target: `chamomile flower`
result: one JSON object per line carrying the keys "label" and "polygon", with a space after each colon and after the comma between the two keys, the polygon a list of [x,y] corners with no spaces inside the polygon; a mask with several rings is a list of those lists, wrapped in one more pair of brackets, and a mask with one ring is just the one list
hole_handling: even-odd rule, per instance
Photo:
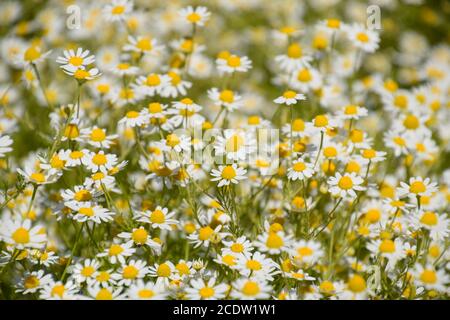
{"label": "chamomile flower", "polygon": [[100,263],[95,260],[87,259],[80,263],[76,264],[73,269],[72,273],[72,277],[77,283],[81,283],[85,282],[89,279],[91,279],[95,278],[98,274],[98,270],[100,266]]}
{"label": "chamomile flower", "polygon": [[17,286],[16,292],[24,294],[31,294],[37,292],[45,286],[52,281],[52,274],[45,274],[43,269],[38,271],[26,272],[23,277],[19,282]]}
{"label": "chamomile flower", "polygon": [[265,281],[261,279],[245,278],[241,278],[235,281],[234,281],[232,285],[233,289],[231,292],[231,296],[236,299],[252,300],[259,299],[266,299],[270,296],[270,292],[271,288]]}
{"label": "chamomile flower", "polygon": [[289,179],[294,181],[299,180],[304,180],[311,177],[314,173],[314,165],[300,158],[301,159],[298,159],[293,162],[291,167],[289,167],[287,175]]}
{"label": "chamomile flower", "polygon": [[348,38],[355,47],[369,53],[374,52],[379,47],[379,43],[380,39],[378,33],[375,31],[364,28],[364,26],[357,24],[348,25],[344,28]]}
{"label": "chamomile flower", "polygon": [[274,102],[278,104],[285,104],[289,106],[289,105],[296,104],[299,102],[297,101],[306,100],[306,96],[303,94],[301,94],[291,90],[288,90],[284,92],[283,95],[275,99]]}
{"label": "chamomile flower", "polygon": [[63,51],[63,56],[59,56],[56,60],[57,63],[61,64],[61,68],[65,69],[65,70],[74,72],[81,67],[86,67],[95,62],[95,56],[90,54],[90,50],[83,50],[83,48],[79,48],[75,51],[71,49]]}
{"label": "chamomile flower", "polygon": [[123,264],[117,275],[118,285],[123,285],[127,286],[139,279],[143,279],[148,272],[147,264],[141,260],[131,260],[125,264]]}
{"label": "chamomile flower", "polygon": [[159,284],[155,284],[151,282],[145,282],[140,279],[130,285],[127,291],[128,298],[135,300],[164,300],[168,296],[167,292],[163,286]]}
{"label": "chamomile flower", "polygon": [[243,105],[242,97],[238,94],[232,90],[226,89],[221,91],[216,88],[211,88],[208,92],[208,97],[217,105],[224,108],[230,112],[232,112],[235,110],[242,109]]}
{"label": "chamomile flower", "polygon": [[157,43],[159,42],[155,39],[147,36],[139,36],[135,37],[130,35],[128,38],[128,44],[124,45],[123,50],[127,51],[131,51],[138,52],[142,54],[159,55],[163,49],[165,47]]}
{"label": "chamomile flower", "polygon": [[219,166],[217,170],[212,168],[211,174],[214,178],[211,179],[211,181],[218,181],[218,187],[227,186],[231,184],[238,184],[240,180],[246,179],[245,175],[247,171],[236,164],[224,166]]}
{"label": "chamomile flower", "polygon": [[414,278],[414,282],[419,286],[423,286],[428,290],[445,291],[449,288],[447,286],[449,278],[444,269],[436,270],[432,265],[422,266],[421,264],[417,263],[413,272]]}
{"label": "chamomile flower", "polygon": [[149,122],[149,117],[148,112],[142,112],[144,111],[139,112],[134,110],[131,110],[126,113],[125,117],[119,120],[118,125],[122,124],[126,126],[126,127],[130,127],[133,128],[137,126],[140,127],[144,125]]}
{"label": "chamomile flower", "polygon": [[288,73],[291,73],[303,67],[310,67],[310,62],[314,59],[310,56],[304,54],[304,50],[299,43],[292,43],[288,46],[286,54],[279,55],[275,57],[275,61],[279,64],[280,68]]}
{"label": "chamomile flower", "polygon": [[424,196],[430,196],[437,191],[437,184],[431,181],[428,177],[424,179],[419,176],[417,177],[411,177],[408,184],[404,182],[400,182],[400,187],[397,188],[398,195],[399,197],[406,196],[413,199]]}
{"label": "chamomile flower", "polygon": [[43,287],[40,291],[40,299],[49,300],[70,300],[75,299],[78,291],[76,284],[69,280],[65,283],[59,281],[55,282],[53,279]]}
{"label": "chamomile flower", "polygon": [[106,174],[106,173],[117,165],[118,159],[115,154],[105,154],[103,150],[96,153],[92,152],[88,153],[85,157],[84,163],[86,167],[94,173],[100,171]]}
{"label": "chamomile flower", "polygon": [[91,286],[87,289],[90,297],[92,297],[92,299],[99,300],[120,300],[125,298],[125,296],[122,292],[124,288],[120,287],[116,288],[108,286],[101,286],[97,285],[95,286]]}
{"label": "chamomile flower", "polygon": [[111,3],[106,5],[103,9],[103,13],[105,16],[107,20],[115,22],[124,21],[128,15],[132,12],[133,6],[133,2],[129,0],[112,0],[112,2]]}
{"label": "chamomile flower", "polygon": [[138,227],[140,228],[135,228],[130,232],[122,232],[118,234],[118,237],[123,238],[121,239],[129,240],[130,243],[134,243],[137,246],[144,246],[144,245],[148,246],[156,252],[160,252],[161,246],[161,244],[157,242],[150,238],[150,236],[147,230],[142,227]]}
{"label": "chamomile flower", "polygon": [[32,226],[31,220],[27,219],[22,221],[20,220],[5,219],[2,223],[0,230],[0,237],[4,242],[13,246],[18,249],[33,248],[42,248],[45,246],[47,239],[45,231],[40,225]]}
{"label": "chamomile flower", "polygon": [[91,221],[95,223],[99,224],[103,222],[107,222],[113,220],[114,213],[103,207],[94,203],[90,202],[78,202],[74,207],[75,215],[74,213],[73,219],[79,222]]}
{"label": "chamomile flower", "polygon": [[114,141],[118,136],[117,134],[107,135],[106,133],[106,129],[100,128],[98,126],[94,126],[91,128],[85,128],[81,130],[81,136],[84,140],[85,138],[89,144],[97,148],[102,148],[107,149],[111,147],[115,142]]}
{"label": "chamomile flower", "polygon": [[240,72],[246,72],[252,67],[252,63],[247,56],[240,56],[228,53],[220,56],[216,61],[217,67],[219,71],[227,73]]}
{"label": "chamomile flower", "polygon": [[124,263],[125,265],[125,260],[128,256],[129,257],[133,255],[133,253],[137,250],[132,247],[133,243],[131,242],[127,242],[123,243],[113,242],[110,246],[103,251],[98,254],[97,257],[104,257],[108,259],[113,264],[119,263],[123,265]]}
{"label": "chamomile flower", "polygon": [[418,210],[410,216],[410,224],[414,229],[418,229],[423,228],[429,231],[430,236],[433,240],[437,240],[445,238],[450,234],[450,220],[443,214],[439,214],[435,212],[431,211]]}
{"label": "chamomile flower", "polygon": [[180,10],[179,11],[179,15],[187,22],[197,26],[204,26],[205,22],[209,19],[210,15],[210,13],[207,8],[203,6],[199,6],[194,8],[191,6],[189,6]]}
{"label": "chamomile flower", "polygon": [[219,284],[216,284],[217,280],[212,276],[207,282],[202,279],[192,279],[190,282],[190,286],[185,289],[187,294],[187,298],[191,300],[216,300],[224,298],[228,289],[228,285],[223,283]]}
{"label": "chamomile flower", "polygon": [[150,211],[139,212],[137,221],[141,222],[148,223],[154,228],[158,228],[162,230],[172,230],[173,226],[177,224],[177,220],[171,218],[176,214],[173,212],[169,212],[169,208],[164,208],[158,205],[154,210]]}
{"label": "chamomile flower", "polygon": [[356,198],[356,191],[362,191],[366,189],[366,188],[362,186],[363,182],[363,179],[354,173],[346,173],[342,175],[338,172],[335,176],[328,179],[328,183],[330,187],[329,192],[334,196],[345,198],[345,197]]}

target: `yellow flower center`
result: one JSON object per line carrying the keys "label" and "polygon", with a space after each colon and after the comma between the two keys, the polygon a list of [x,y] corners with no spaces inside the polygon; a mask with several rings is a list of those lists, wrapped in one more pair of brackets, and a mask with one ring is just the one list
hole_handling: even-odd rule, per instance
{"label": "yellow flower center", "polygon": [[391,253],[395,252],[395,244],[392,240],[386,239],[382,241],[379,246],[379,249],[381,253]]}
{"label": "yellow flower center", "polygon": [[30,276],[26,278],[24,282],[24,287],[27,289],[32,289],[38,287],[40,283],[39,279],[35,276]]}
{"label": "yellow flower center", "polygon": [[184,98],[180,101],[182,104],[189,105],[193,104],[193,100],[189,98]]}
{"label": "yellow flower center", "polygon": [[297,93],[295,91],[289,90],[287,92],[286,90],[283,94],[283,97],[287,99],[292,99],[296,97]]}
{"label": "yellow flower center", "polygon": [[231,250],[232,251],[236,253],[242,253],[244,250],[244,246],[240,243],[233,243],[230,248]]}
{"label": "yellow flower center", "polygon": [[323,151],[324,156],[328,158],[336,157],[338,153],[335,147],[331,146],[327,147],[325,147]]}
{"label": "yellow flower center", "polygon": [[270,232],[267,239],[266,244],[267,247],[271,249],[278,249],[282,247],[284,243],[282,238],[277,234],[274,232]]}
{"label": "yellow flower center", "polygon": [[105,288],[103,288],[99,290],[96,296],[96,300],[112,300],[113,297],[111,292],[107,289]]}
{"label": "yellow flower center", "polygon": [[327,22],[327,26],[330,28],[336,29],[340,27],[340,22],[341,24],[340,20],[336,19],[328,19]]}
{"label": "yellow flower center", "polygon": [[125,6],[121,5],[120,5],[113,7],[111,11],[112,14],[115,15],[119,15],[124,13],[125,11]]}
{"label": "yellow flower center", "polygon": [[256,260],[248,260],[246,264],[246,267],[251,270],[253,271],[257,271],[262,269],[262,266],[260,262]]}
{"label": "yellow flower center", "polygon": [[307,69],[303,69],[298,72],[297,79],[298,80],[301,82],[307,82],[311,81],[312,77],[311,72]]}
{"label": "yellow flower center", "polygon": [[235,169],[231,166],[226,166],[222,171],[221,175],[223,179],[229,180],[234,179],[232,178],[236,177],[236,173]]}
{"label": "yellow flower center", "polygon": [[153,223],[161,224],[165,222],[165,217],[164,213],[160,210],[156,210],[152,212],[150,217],[150,221]]}
{"label": "yellow flower center", "polygon": [[430,211],[426,211],[422,216],[421,215],[420,222],[426,225],[431,226],[437,225],[438,221],[438,218],[436,214]]}
{"label": "yellow flower center", "polygon": [[358,143],[363,141],[364,137],[364,132],[360,130],[356,129],[355,129],[351,131],[350,138],[353,143]]}
{"label": "yellow flower center", "polygon": [[168,134],[166,138],[166,144],[171,147],[173,147],[177,146],[180,142],[180,140],[176,134]]}
{"label": "yellow flower center", "polygon": [[420,181],[416,181],[410,184],[409,191],[412,193],[418,194],[422,193],[426,191],[426,187],[424,183]]}
{"label": "yellow flower center", "polygon": [[414,130],[418,128],[420,125],[419,119],[415,116],[410,114],[411,115],[406,116],[403,123],[405,127],[406,128],[410,130]]}
{"label": "yellow flower center", "polygon": [[436,272],[432,270],[426,269],[421,273],[420,278],[421,281],[427,284],[432,284],[436,283],[437,279]]}
{"label": "yellow flower center", "polygon": [[319,115],[314,118],[314,125],[317,127],[324,127],[328,125],[328,119],[326,115]]}
{"label": "yellow flower center", "polygon": [[132,232],[132,238],[135,243],[141,244],[141,245],[146,243],[148,237],[148,233],[145,229],[141,228]]}
{"label": "yellow flower center", "polygon": [[70,124],[68,125],[67,125],[64,132],[64,136],[70,139],[74,139],[78,137],[79,135],[79,130],[77,125],[75,124]]}
{"label": "yellow flower center", "polygon": [[70,155],[71,159],[79,159],[83,157],[85,155],[80,151],[72,151]]}
{"label": "yellow flower center", "polygon": [[364,149],[362,153],[362,156],[367,159],[371,159],[375,157],[376,155],[376,151],[372,149]]}
{"label": "yellow flower center", "polygon": [[162,263],[158,268],[157,271],[157,275],[160,277],[169,277],[171,273],[171,271],[170,267],[166,263]]}
{"label": "yellow flower center", "polygon": [[349,105],[345,107],[345,109],[344,113],[347,115],[356,115],[358,111],[358,106],[354,105]]}
{"label": "yellow flower center", "polygon": [[116,256],[122,253],[124,250],[120,245],[116,244],[112,244],[109,249],[108,254],[110,256]]}
{"label": "yellow flower center", "polygon": [[251,125],[256,125],[260,124],[261,120],[260,121],[260,117],[256,116],[250,116],[248,119],[248,124]]}
{"label": "yellow flower center", "polygon": [[189,266],[185,263],[179,262],[181,263],[178,263],[175,267],[178,271],[180,274],[185,275],[189,275],[190,273]]}
{"label": "yellow flower center", "polygon": [[91,195],[90,191],[83,189],[78,191],[77,191],[74,196],[74,199],[79,202],[84,201],[88,201],[92,199],[92,195]]}
{"label": "yellow flower center", "polygon": [[95,271],[94,267],[90,266],[88,266],[84,267],[81,271],[81,275],[83,275],[85,277],[90,277]]}
{"label": "yellow flower center", "polygon": [[200,228],[199,233],[199,240],[204,241],[208,240],[210,238],[214,231],[211,227],[207,226],[205,227]]}
{"label": "yellow flower center", "polygon": [[52,296],[56,296],[56,295],[60,297],[61,298],[63,297],[65,290],[65,289],[64,285],[60,284],[62,285],[56,285],[52,288],[51,293]]}
{"label": "yellow flower center", "polygon": [[127,265],[129,266],[124,267],[122,274],[124,279],[133,279],[137,277],[139,270],[135,267],[131,265]]}
{"label": "yellow flower center", "polygon": [[335,289],[333,283],[329,281],[324,281],[320,284],[319,288],[321,292],[330,293],[334,291]]}
{"label": "yellow flower center", "polygon": [[213,288],[208,287],[204,287],[199,290],[199,292],[200,296],[205,299],[209,298],[213,296],[215,292]]}
{"label": "yellow flower center", "polygon": [[41,173],[33,173],[30,175],[30,179],[35,182],[38,183],[42,183],[46,181],[45,175]]}
{"label": "yellow flower center", "polygon": [[144,38],[137,41],[136,46],[139,50],[144,51],[148,51],[152,49],[152,45],[150,39]]}
{"label": "yellow flower center", "polygon": [[182,78],[181,80],[180,74],[179,76],[176,72],[170,71],[167,73],[168,75],[171,79],[171,83],[176,86],[177,85],[181,82]]}
{"label": "yellow flower center", "polygon": [[92,159],[92,162],[96,165],[100,166],[101,165],[105,165],[107,162],[107,157],[103,154],[102,154],[98,153],[100,154],[95,154]]}
{"label": "yellow flower center", "polygon": [[138,296],[143,299],[148,299],[152,298],[155,294],[154,291],[153,291],[149,289],[141,289],[140,291],[139,289]]}
{"label": "yellow flower center", "polygon": [[233,91],[229,90],[223,90],[220,94],[220,100],[227,103],[232,103],[234,100],[234,95]]}
{"label": "yellow flower center", "polygon": [[76,79],[83,80],[90,76],[89,72],[83,69],[79,69],[74,72],[74,76]]}
{"label": "yellow flower center", "polygon": [[110,277],[110,274],[109,273],[105,271],[101,271],[96,278],[97,281],[101,282],[105,282],[109,281]]}
{"label": "yellow flower center", "polygon": [[196,23],[200,21],[201,19],[201,17],[198,13],[194,12],[192,13],[187,16],[187,20],[192,23]]}
{"label": "yellow flower center", "polygon": [[240,57],[235,55],[231,55],[231,56],[227,58],[227,62],[228,66],[233,67],[239,67],[241,65],[241,61]]}
{"label": "yellow flower center", "polygon": [[408,101],[407,97],[403,95],[396,95],[393,102],[395,106],[401,109],[405,109],[407,107]]}
{"label": "yellow flower center", "polygon": [[347,176],[342,176],[344,177],[341,177],[338,183],[338,185],[341,189],[348,190],[352,188],[353,186],[353,182],[351,178]]}
{"label": "yellow flower center", "polygon": [[257,282],[251,281],[247,281],[244,285],[242,289],[242,291],[245,295],[249,296],[253,296],[257,295],[260,291],[260,288]]}
{"label": "yellow flower center", "polygon": [[156,74],[152,74],[148,76],[147,75],[146,84],[149,86],[156,86],[160,85],[161,81],[160,76]]}
{"label": "yellow flower center", "polygon": [[362,277],[358,275],[354,275],[353,277],[349,279],[348,283],[348,287],[352,292],[357,293],[364,291],[366,288],[366,283],[363,277]]}
{"label": "yellow flower center", "polygon": [[24,52],[24,60],[30,62],[32,62],[40,58],[41,57],[41,53],[40,52],[36,47],[33,46],[29,48]]}
{"label": "yellow flower center", "polygon": [[359,33],[358,33],[356,37],[360,42],[367,43],[369,40],[369,38],[367,34],[362,32],[361,32]]}
{"label": "yellow flower center", "polygon": [[309,247],[301,247],[297,249],[298,254],[301,256],[309,256],[313,254],[313,250]]}
{"label": "yellow flower center", "polygon": [[400,146],[404,146],[406,145],[406,141],[401,137],[398,136],[393,139],[394,143]]}
{"label": "yellow flower center", "polygon": [[302,49],[300,45],[295,43],[289,46],[287,50],[287,54],[289,58],[294,58],[292,59],[300,58],[302,55]]}
{"label": "yellow flower center", "polygon": [[83,62],[83,58],[82,57],[74,56],[70,58],[69,59],[69,64],[72,64],[74,66],[78,66],[82,65]]}
{"label": "yellow flower center", "polygon": [[83,207],[79,209],[78,212],[83,215],[88,216],[90,217],[94,215],[94,210],[90,207]]}
{"label": "yellow flower center", "polygon": [[102,129],[98,128],[94,128],[91,132],[90,137],[92,141],[99,142],[104,141],[106,137],[105,131]]}
{"label": "yellow flower center", "polygon": [[306,167],[305,163],[301,162],[298,162],[293,165],[293,170],[297,172],[301,172],[305,170],[306,168]]}
{"label": "yellow flower center", "polygon": [[304,131],[305,127],[305,124],[303,120],[301,119],[295,119],[292,124],[292,130],[298,132]]}
{"label": "yellow flower center", "polygon": [[375,223],[379,221],[381,217],[381,213],[379,209],[374,208],[368,210],[365,215],[366,220],[367,220],[371,223]]}
{"label": "yellow flower center", "polygon": [[155,102],[156,103],[151,103],[148,105],[148,109],[150,113],[154,114],[159,113],[163,110],[162,107],[163,106],[159,103]]}
{"label": "yellow flower center", "polygon": [[131,119],[133,118],[137,118],[139,116],[139,112],[132,110],[133,111],[129,111],[126,113],[126,117]]}

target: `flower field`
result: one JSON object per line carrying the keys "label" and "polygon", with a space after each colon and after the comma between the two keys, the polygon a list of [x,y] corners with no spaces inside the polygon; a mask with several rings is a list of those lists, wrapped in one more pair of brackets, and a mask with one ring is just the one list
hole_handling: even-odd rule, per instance
{"label": "flower field", "polygon": [[400,0],[389,1],[285,0],[194,0],[10,1],[0,2],[0,300],[92,299],[249,300],[257,299],[312,300],[449,299],[450,217],[450,88],[449,3],[445,1]]}

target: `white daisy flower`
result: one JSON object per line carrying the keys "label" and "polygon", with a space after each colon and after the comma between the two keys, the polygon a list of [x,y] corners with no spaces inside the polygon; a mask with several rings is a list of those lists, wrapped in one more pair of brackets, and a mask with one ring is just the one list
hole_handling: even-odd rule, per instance
{"label": "white daisy flower", "polygon": [[223,166],[219,166],[218,170],[212,168],[211,174],[214,178],[211,179],[211,181],[219,181],[218,187],[227,186],[231,184],[229,183],[237,184],[240,182],[238,181],[246,179],[245,174],[247,172],[246,169],[239,167],[236,163],[231,165]]}
{"label": "white daisy flower", "polygon": [[354,198],[357,196],[355,191],[362,191],[366,189],[365,187],[361,186],[364,182],[363,178],[359,177],[354,173],[346,173],[342,176],[338,171],[335,176],[328,179],[328,183],[330,187],[329,191],[333,196],[345,198],[347,197]]}

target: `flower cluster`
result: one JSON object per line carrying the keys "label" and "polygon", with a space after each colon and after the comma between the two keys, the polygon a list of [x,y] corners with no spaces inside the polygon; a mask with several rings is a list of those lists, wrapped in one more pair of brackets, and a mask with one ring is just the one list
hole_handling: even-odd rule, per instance
{"label": "flower cluster", "polygon": [[[83,17],[78,28],[66,28],[64,2],[51,0],[37,10],[30,2],[5,1],[0,4],[0,137],[0,298],[5,299],[398,299],[444,299],[449,297],[450,162],[450,48],[441,34],[446,32],[445,18],[438,9],[419,1],[381,1],[383,15],[381,31],[366,26],[366,6],[355,0],[341,6],[332,1],[208,1],[207,6],[186,6],[185,1],[136,0],[78,1]],[[404,14],[414,15],[420,22],[398,18]],[[429,28],[436,36],[425,35]]]}

